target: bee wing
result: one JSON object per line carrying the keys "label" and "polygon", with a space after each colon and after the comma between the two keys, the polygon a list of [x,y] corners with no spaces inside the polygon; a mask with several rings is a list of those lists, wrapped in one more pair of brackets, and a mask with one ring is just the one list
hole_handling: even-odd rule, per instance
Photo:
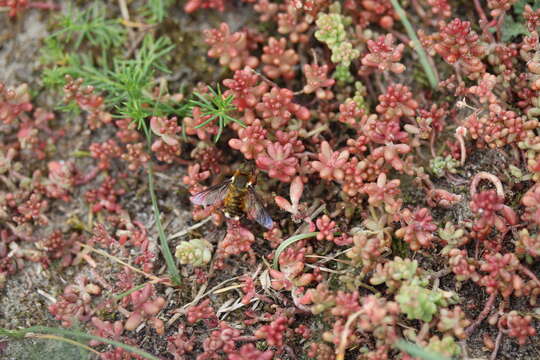
{"label": "bee wing", "polygon": [[222,183],[214,186],[213,186],[194,195],[190,197],[191,202],[196,205],[211,205],[215,203],[224,199],[227,193],[228,188],[232,180],[230,179]]}
{"label": "bee wing", "polygon": [[252,186],[248,186],[248,191],[246,199],[247,201],[246,211],[249,217],[254,220],[267,229],[271,229],[273,226],[273,221],[267,212],[262,203],[262,202]]}

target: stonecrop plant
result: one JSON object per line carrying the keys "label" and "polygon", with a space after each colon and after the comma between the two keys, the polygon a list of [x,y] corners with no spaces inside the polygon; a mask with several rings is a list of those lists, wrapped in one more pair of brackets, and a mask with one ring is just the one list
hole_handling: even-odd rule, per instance
{"label": "stonecrop plant", "polygon": [[0,358],[30,359],[37,348],[29,345],[15,355],[18,338],[31,337],[77,347],[81,359],[259,360],[538,359],[540,352],[540,121],[540,2],[521,0],[340,0],[170,0],[87,2],[0,1],[0,20],[11,55],[0,49],[0,64],[24,58],[15,45],[27,40],[25,21],[38,18],[47,25],[38,40],[40,56],[20,67],[26,74],[0,74]]}

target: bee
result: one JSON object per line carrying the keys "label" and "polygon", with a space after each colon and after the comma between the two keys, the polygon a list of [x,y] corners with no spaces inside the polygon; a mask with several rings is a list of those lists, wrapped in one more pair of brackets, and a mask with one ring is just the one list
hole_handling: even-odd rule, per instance
{"label": "bee", "polygon": [[242,167],[234,172],[233,176],[229,179],[222,183],[211,187],[190,197],[191,202],[196,205],[212,205],[223,200],[223,210],[225,217],[235,220],[239,220],[244,215],[268,229],[272,229],[273,223],[271,218],[268,214],[254,188],[256,181],[256,176],[253,171],[246,167]]}

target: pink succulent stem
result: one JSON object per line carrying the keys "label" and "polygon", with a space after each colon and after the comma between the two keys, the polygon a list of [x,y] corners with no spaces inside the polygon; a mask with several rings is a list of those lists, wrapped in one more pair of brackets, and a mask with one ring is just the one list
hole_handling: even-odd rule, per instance
{"label": "pink succulent stem", "polygon": [[60,6],[51,2],[32,2],[28,4],[29,9],[30,8],[33,8],[45,10],[60,10]]}
{"label": "pink succulent stem", "polygon": [[540,281],[536,275],[530,270],[526,267],[520,264],[519,267],[519,269],[536,283],[536,285],[540,287]]}
{"label": "pink succulent stem", "polygon": [[504,199],[505,196],[503,186],[501,180],[496,176],[487,172],[482,171],[476,174],[473,178],[471,182],[470,189],[470,193],[471,197],[477,193],[477,189],[478,183],[482,180],[487,180],[492,182],[496,189],[498,195]]}
{"label": "pink succulent stem", "polygon": [[493,308],[494,303],[497,296],[497,292],[493,292],[488,299],[482,311],[478,316],[474,323],[467,328],[465,332],[469,337],[472,333],[482,322],[489,314],[490,312]]}

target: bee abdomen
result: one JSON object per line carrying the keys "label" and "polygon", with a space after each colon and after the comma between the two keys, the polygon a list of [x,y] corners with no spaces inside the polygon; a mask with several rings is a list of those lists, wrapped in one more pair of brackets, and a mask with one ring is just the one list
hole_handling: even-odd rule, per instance
{"label": "bee abdomen", "polygon": [[231,190],[227,196],[224,202],[224,213],[227,218],[239,219],[243,214],[242,206],[243,202],[243,194],[237,191]]}

